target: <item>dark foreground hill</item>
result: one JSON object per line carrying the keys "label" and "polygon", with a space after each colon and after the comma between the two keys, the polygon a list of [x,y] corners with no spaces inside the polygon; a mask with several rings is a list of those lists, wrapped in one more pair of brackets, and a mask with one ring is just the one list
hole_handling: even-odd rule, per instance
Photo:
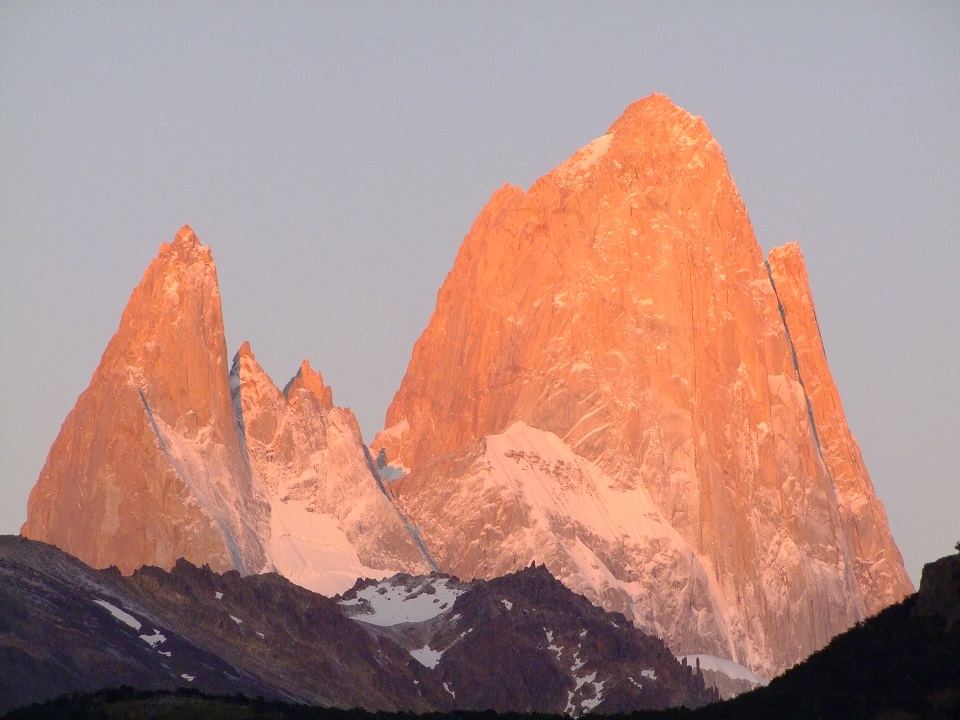
{"label": "dark foreground hill", "polygon": [[[710,720],[757,718],[916,720],[951,720],[960,717],[960,554],[926,565],[919,593],[835,638],[830,645],[762,688],[730,701],[716,703],[696,710],[684,709],[618,714],[614,717]],[[266,718],[281,720],[404,720],[415,716],[410,713],[366,713],[361,711],[326,709],[235,697],[205,698],[192,689],[175,694],[142,693],[128,688],[70,697],[10,713],[7,718],[21,720],[37,718],[103,718],[113,720],[140,718]],[[521,715],[454,711],[418,717],[481,720],[517,717]],[[523,714],[527,720],[548,716]]]}
{"label": "dark foreground hill", "polygon": [[[273,573],[244,577],[233,571],[221,574],[180,561],[170,573],[150,566],[124,577],[116,570],[96,571],[52,546],[18,537],[0,537],[0,712],[71,693],[89,693],[126,685],[141,691],[193,690],[214,695],[240,695],[316,706],[414,712],[482,710],[579,714],[590,711],[610,713],[685,705],[697,707],[717,698],[715,692],[704,687],[703,676],[678,663],[664,643],[637,630],[620,614],[600,610],[562,585],[541,565],[492,580],[464,583],[445,575],[399,575],[380,581],[360,581],[342,597],[330,598],[310,592]],[[81,708],[95,702],[113,702],[110,693],[57,706]],[[145,701],[168,708],[169,699]]]}

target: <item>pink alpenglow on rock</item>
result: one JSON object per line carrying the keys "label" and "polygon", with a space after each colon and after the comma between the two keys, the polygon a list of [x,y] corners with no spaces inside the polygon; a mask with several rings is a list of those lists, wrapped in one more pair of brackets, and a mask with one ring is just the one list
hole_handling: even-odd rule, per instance
{"label": "pink alpenglow on rock", "polygon": [[331,595],[349,588],[360,577],[382,577],[399,571],[428,572],[432,567],[414,531],[397,511],[372,466],[353,414],[333,405],[332,392],[306,360],[282,394],[256,362],[247,342],[236,355],[232,373],[228,369],[217,276],[209,249],[200,245],[190,227],[183,227],[172,244],[164,243],[126,307],[121,323],[91,381],[63,425],[30,498],[23,536],[53,544],[95,567],[117,566],[126,574],[146,564],[170,569],[181,556],[196,564],[249,573],[276,570],[304,586]]}
{"label": "pink alpenglow on rock", "polygon": [[663,637],[678,655],[706,654],[735,661],[768,678],[810,654],[851,624],[913,591],[830,380],[799,254],[775,250],[767,266],[721,150],[703,121],[656,94],[632,104],[609,130],[525,191],[508,185],[495,192],[465,238],[386,417],[386,427],[372,447],[411,474],[394,484],[400,506],[421,529],[442,570],[466,579],[510,572],[538,561],[578,592]]}
{"label": "pink alpenglow on rock", "polygon": [[24,536],[54,544],[94,567],[117,566],[126,573],[148,563],[170,569],[179,557],[220,570],[259,571],[267,563],[261,539],[269,519],[269,506],[257,496],[232,407],[217,273],[209,248],[201,246],[192,230],[184,225],[171,244],[164,243],[129,300],[119,326],[91,380],[64,423],[29,499],[27,521],[21,531]]}

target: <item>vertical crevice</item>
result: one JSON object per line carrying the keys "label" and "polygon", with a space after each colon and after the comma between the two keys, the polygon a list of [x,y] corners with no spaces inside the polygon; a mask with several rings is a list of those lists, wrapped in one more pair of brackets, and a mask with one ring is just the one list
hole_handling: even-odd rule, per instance
{"label": "vertical crevice", "polygon": [[795,345],[787,322],[785,309],[781,301],[772,272],[769,261],[765,259],[764,264],[766,268],[770,284],[775,296],[782,323],[790,348],[797,377],[803,393],[812,434],[821,466],[829,483],[833,502],[836,508],[842,544],[841,550],[844,558],[844,575],[847,587],[852,596],[853,602],[853,607],[858,623],[863,617],[855,588],[856,584],[851,574],[854,562],[850,554],[851,550],[846,542],[847,536],[843,523],[843,519],[840,514],[841,510],[835,481],[824,457],[810,398],[805,386]]}
{"label": "vertical crevice", "polygon": [[434,572],[441,572],[439,565],[433,558],[422,539],[418,528],[413,525],[402,512],[386,487],[378,471],[367,446],[363,443],[362,446],[367,465],[378,487],[404,524],[411,538],[423,555],[425,559]]}

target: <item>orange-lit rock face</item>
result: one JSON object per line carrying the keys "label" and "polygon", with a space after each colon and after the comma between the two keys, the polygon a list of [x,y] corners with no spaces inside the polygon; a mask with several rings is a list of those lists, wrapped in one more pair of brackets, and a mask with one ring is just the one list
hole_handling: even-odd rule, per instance
{"label": "orange-lit rock face", "polygon": [[864,595],[865,611],[870,615],[901,599],[905,593],[912,591],[912,585],[904,569],[901,555],[891,536],[884,507],[875,493],[857,442],[848,428],[839,395],[828,366],[800,248],[795,242],[772,250],[768,258],[769,268],[791,337],[804,387],[815,421],[819,444],[826,467],[835,484],[844,534],[848,547],[853,548],[853,570],[860,586],[869,589]]}
{"label": "orange-lit rock face", "polygon": [[65,422],[30,498],[24,536],[54,544],[97,568],[115,564],[126,573],[147,564],[170,568],[180,557],[221,570],[234,568],[246,573],[275,569],[295,582],[328,595],[344,591],[360,577],[380,577],[400,571],[428,572],[431,568],[415,536],[377,480],[352,413],[333,406],[332,392],[306,360],[282,394],[256,362],[247,342],[238,352],[232,374],[228,372],[216,271],[208,248],[202,247],[191,230],[185,226],[171,245],[164,244],[128,303],[119,327],[88,387]]}
{"label": "orange-lit rock face", "polygon": [[255,499],[249,470],[233,416],[216,271],[208,248],[201,246],[190,228],[185,226],[171,244],[164,243],[128,302],[118,330],[110,342],[89,385],[65,421],[31,495],[23,535],[57,545],[96,568],[114,564],[126,573],[146,563],[171,568],[179,556],[218,569],[260,570],[265,560],[259,537],[268,507]]}
{"label": "orange-lit rock face", "polygon": [[[723,654],[766,674],[784,669],[866,614],[912,590],[862,465],[856,466],[850,503],[822,459],[792,347],[765,263],[722,153],[704,124],[660,95],[635,102],[610,130],[525,191],[507,186],[496,192],[475,222],[440,293],[435,313],[419,341],[374,450],[384,447],[393,463],[412,469],[412,475],[396,485],[402,507],[432,536],[431,546],[447,543],[437,533],[477,529],[466,545],[499,542],[496,526],[449,517],[437,498],[452,491],[437,458],[457,458],[457,477],[485,452],[468,450],[475,439],[501,433],[517,421],[557,436],[574,454],[591,462],[622,492],[642,489],[707,574],[709,591],[700,620],[718,639],[699,649],[696,630],[673,618],[656,622],[676,633],[666,638],[675,651]],[[664,557],[640,564],[607,548],[597,561],[628,597],[635,621],[644,626],[651,605],[682,615],[683,587],[662,588],[677,603],[652,601],[640,593],[646,573],[663,573]],[[499,571],[544,561],[574,587],[592,573],[582,567],[572,574],[542,554],[545,543],[522,540]],[[597,542],[591,523],[554,520],[551,531],[570,557]],[[466,548],[442,569],[470,578]],[[841,414],[831,415],[839,448],[850,438]],[[863,502],[874,510],[870,520],[846,520]],[[885,570],[870,575],[874,551],[884,553]],[[483,516],[483,503],[462,501],[463,512]],[[517,496],[528,495],[521,472],[513,470]],[[593,598],[605,601],[604,588],[596,587]]]}

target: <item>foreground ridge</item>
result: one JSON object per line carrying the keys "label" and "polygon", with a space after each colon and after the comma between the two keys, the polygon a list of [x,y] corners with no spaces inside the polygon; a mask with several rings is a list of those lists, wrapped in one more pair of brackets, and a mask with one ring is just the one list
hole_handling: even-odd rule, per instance
{"label": "foreground ridge", "polygon": [[561,713],[616,712],[681,705],[698,706],[717,698],[714,692],[704,688],[703,677],[678,662],[662,642],[633,628],[621,615],[605,612],[568,590],[541,567],[531,567],[493,581],[466,583],[438,574],[360,581],[341,597],[329,598],[312,593],[273,573],[243,577],[233,570],[222,574],[179,560],[170,572],[147,566],[126,577],[112,569],[96,571],[50,545],[10,536],[0,538],[0,601],[7,610],[0,645],[0,712],[59,695],[127,684],[143,690],[182,688],[336,707],[416,712],[478,710]]}

